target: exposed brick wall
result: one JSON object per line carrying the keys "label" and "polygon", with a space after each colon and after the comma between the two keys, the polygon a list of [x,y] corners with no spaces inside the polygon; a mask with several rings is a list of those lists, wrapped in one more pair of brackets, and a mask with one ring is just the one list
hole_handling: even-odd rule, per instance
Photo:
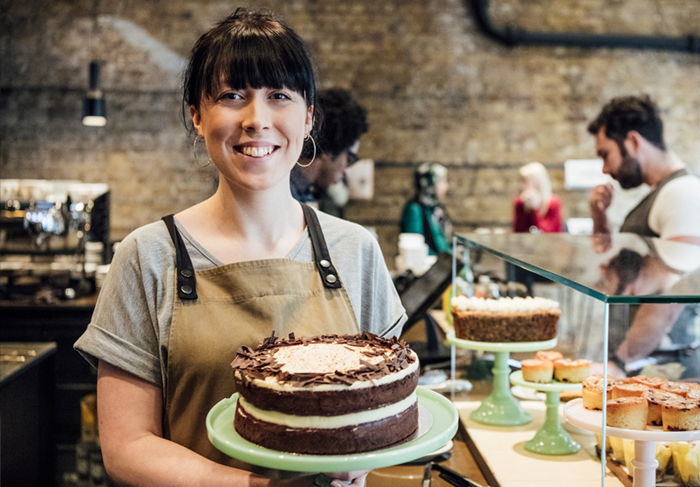
{"label": "exposed brick wall", "polygon": [[[389,266],[393,265],[401,206],[411,195],[411,170],[424,160],[448,165],[452,184],[447,203],[458,230],[470,230],[478,226],[510,226],[512,200],[517,190],[517,168],[523,163],[538,159],[550,169],[556,193],[562,195],[565,216],[587,216],[586,193],[563,189],[563,160],[595,157],[592,139],[585,126],[607,99],[618,94],[649,92],[663,107],[669,145],[695,170],[700,170],[700,92],[700,55],[673,52],[549,47],[505,47],[484,36],[476,26],[470,7],[458,0],[277,0],[251,3],[272,8],[309,42],[315,55],[321,87],[348,87],[368,110],[371,129],[362,139],[360,155],[377,161],[375,180],[378,188],[373,202],[350,202],[348,218],[376,227]],[[209,170],[200,168],[192,158],[191,139],[181,123],[179,69],[197,35],[235,8],[229,1],[137,0],[83,1],[27,0],[0,3],[0,178],[67,178],[108,183],[112,189],[112,232],[118,238],[145,223],[198,202],[213,191]],[[532,31],[631,34],[667,36],[700,35],[700,3],[693,0],[492,0],[491,13],[497,25],[512,23]],[[105,129],[86,128],[80,122],[82,97],[87,86],[87,66],[91,59],[103,59],[102,85],[107,97],[109,123]]]}

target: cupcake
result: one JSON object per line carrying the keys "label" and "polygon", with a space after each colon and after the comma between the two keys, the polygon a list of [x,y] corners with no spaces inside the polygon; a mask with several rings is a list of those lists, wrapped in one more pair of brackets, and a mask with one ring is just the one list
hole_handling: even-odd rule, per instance
{"label": "cupcake", "polygon": [[542,383],[542,384],[551,382],[553,377],[553,364],[550,360],[536,359],[526,359],[521,362],[521,367],[523,379],[529,382]]}
{"label": "cupcake", "polygon": [[536,359],[543,360],[547,360],[553,362],[556,360],[564,358],[563,357],[563,356],[560,352],[554,351],[538,351],[536,354]]}
{"label": "cupcake", "polygon": [[[584,409],[602,411],[603,395],[603,377],[600,373],[599,374],[591,375],[584,379],[582,386],[582,396]],[[606,396],[608,400],[612,398],[611,393],[613,387],[614,379],[610,376],[607,377],[607,391]]]}
{"label": "cupcake", "polygon": [[697,390],[700,389],[700,385],[696,383],[684,382],[668,382],[665,384],[660,384],[659,389],[679,395],[686,398],[688,392],[693,389]]}
{"label": "cupcake", "polygon": [[589,375],[591,361],[586,359],[571,360],[569,359],[559,359],[554,361],[554,378],[560,382],[571,383],[582,383],[585,378]]}
{"label": "cupcake", "polygon": [[680,484],[685,486],[700,487],[700,443],[696,442],[672,442],[670,446],[673,462],[673,471],[674,479]]}
{"label": "cupcake", "polygon": [[643,393],[649,389],[649,387],[645,385],[637,383],[629,383],[627,384],[617,384],[613,385],[612,390],[612,398],[615,399],[623,397],[642,397]]}
{"label": "cupcake", "polygon": [[662,405],[670,400],[681,398],[681,396],[658,389],[647,389],[642,396],[648,401],[648,415],[647,424],[658,426],[662,426]]}
{"label": "cupcake", "polygon": [[646,399],[639,397],[623,397],[618,399],[613,399],[607,402],[606,409],[606,422],[607,426],[618,428],[636,430],[646,430],[648,407]]}
{"label": "cupcake", "polygon": [[644,376],[640,375],[640,376],[631,377],[630,380],[632,383],[636,383],[644,385],[650,388],[658,389],[664,384],[668,383],[668,379],[657,377],[652,377]]}
{"label": "cupcake", "polygon": [[662,421],[664,431],[691,431],[700,430],[700,403],[696,400],[683,398],[678,398],[670,399],[663,403],[662,408]]}
{"label": "cupcake", "polygon": [[608,441],[610,445],[610,450],[611,458],[615,461],[621,464],[625,464],[624,446],[624,442],[622,438],[614,437],[606,437],[606,441]]}

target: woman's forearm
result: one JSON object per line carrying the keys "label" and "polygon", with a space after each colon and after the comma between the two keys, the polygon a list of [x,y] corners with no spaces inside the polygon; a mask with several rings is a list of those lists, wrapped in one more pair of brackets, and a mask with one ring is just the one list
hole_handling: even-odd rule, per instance
{"label": "woman's forearm", "polygon": [[253,486],[260,487],[269,485],[269,481],[245,471],[232,468],[213,462],[182,446],[166,439],[150,434],[146,434],[117,449],[103,444],[103,456],[106,470],[113,482],[119,486],[139,487],[143,486],[192,487],[200,486],[213,487]]}
{"label": "woman's forearm", "polygon": [[162,389],[104,361],[99,362],[97,391],[98,397],[98,416],[103,459],[108,475],[117,485],[135,487],[181,487],[210,487],[227,486],[261,487],[270,485],[270,481],[243,470],[236,469],[216,463],[183,446],[164,438],[162,432]]}

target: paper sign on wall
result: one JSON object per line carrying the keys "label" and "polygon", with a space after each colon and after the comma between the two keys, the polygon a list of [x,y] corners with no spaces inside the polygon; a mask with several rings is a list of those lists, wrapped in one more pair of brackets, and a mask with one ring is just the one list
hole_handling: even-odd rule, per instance
{"label": "paper sign on wall", "polygon": [[361,159],[347,169],[346,176],[350,199],[369,200],[373,199],[374,179],[374,161],[370,159]]}

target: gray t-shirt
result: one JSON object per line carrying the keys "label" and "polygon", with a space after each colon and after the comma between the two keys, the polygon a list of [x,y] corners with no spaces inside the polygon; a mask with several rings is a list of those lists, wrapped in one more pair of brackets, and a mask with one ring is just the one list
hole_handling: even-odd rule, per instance
{"label": "gray t-shirt", "polygon": [[[94,367],[99,358],[160,387],[165,385],[170,329],[174,301],[175,249],[165,224],[159,221],[137,229],[124,239],[119,246],[99,296],[90,324],[74,346]],[[356,224],[317,212],[330,254],[350,301],[361,329],[383,336],[399,335],[406,320],[406,315],[389,274],[377,241],[367,230]],[[224,265],[199,244],[176,220],[177,227],[185,243],[195,270],[208,269]],[[289,254],[288,259],[312,263],[312,248],[307,229]]]}

